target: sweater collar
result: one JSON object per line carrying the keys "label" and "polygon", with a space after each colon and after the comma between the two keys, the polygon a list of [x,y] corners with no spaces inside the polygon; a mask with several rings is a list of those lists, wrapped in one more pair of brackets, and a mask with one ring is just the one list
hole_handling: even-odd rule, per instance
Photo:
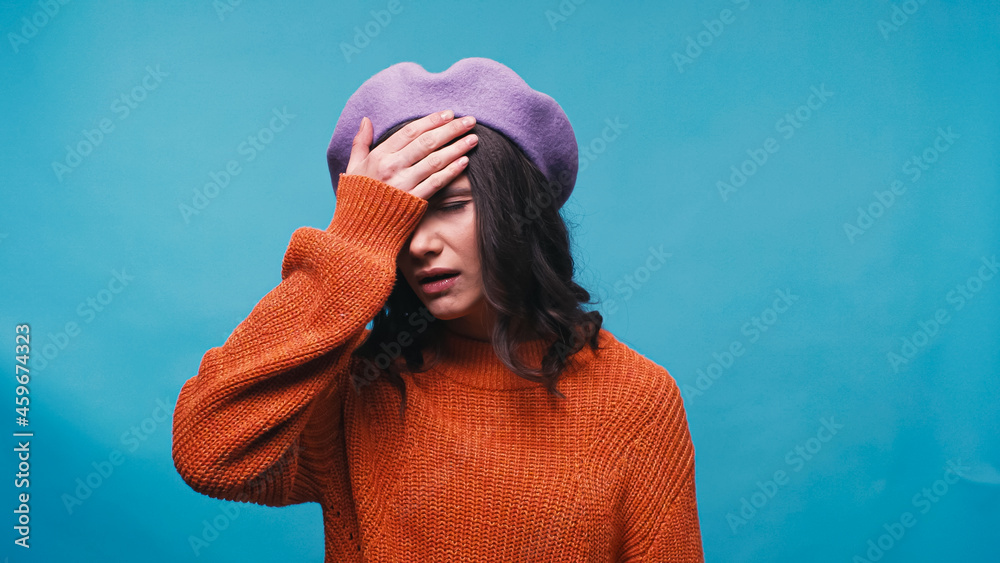
{"label": "sweater collar", "polygon": [[[455,383],[464,387],[494,390],[509,390],[536,387],[540,388],[543,384],[522,378],[508,368],[495,353],[491,342],[476,340],[445,329],[442,333],[442,360],[433,370]],[[519,349],[520,358],[530,367],[537,368],[552,342],[544,338],[520,342]]]}

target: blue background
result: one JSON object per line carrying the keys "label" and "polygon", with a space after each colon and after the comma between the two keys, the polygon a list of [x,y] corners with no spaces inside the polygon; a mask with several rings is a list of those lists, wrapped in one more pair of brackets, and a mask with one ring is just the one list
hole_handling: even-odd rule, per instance
{"label": "blue background", "polygon": [[[882,538],[883,561],[995,561],[1000,559],[1000,460],[998,276],[982,265],[998,254],[999,27],[996,2],[580,2],[408,2],[386,24],[370,23],[387,2],[244,2],[226,13],[203,2],[70,2],[49,18],[37,2],[4,2],[0,12],[3,117],[0,258],[4,365],[12,371],[14,325],[31,323],[31,551],[13,546],[13,438],[4,438],[1,554],[13,561],[323,560],[323,535],[319,505],[272,508],[217,501],[189,490],[172,468],[170,423],[157,401],[172,407],[182,384],[279,280],[282,256],[296,227],[327,227],[335,204],[323,153],[346,99],[367,77],[397,61],[414,61],[437,73],[467,55],[498,59],[562,105],[574,126],[585,162],[564,214],[573,226],[579,281],[601,299],[608,330],[670,371],[682,387],[696,451],[698,502],[708,561],[861,561],[905,511],[915,516],[902,538]],[[199,213],[186,216],[180,208],[232,159],[241,170]],[[294,116],[252,160],[239,146],[283,109]],[[63,502],[117,450],[121,463],[70,511]],[[110,132],[69,172],[52,169],[104,121]],[[0,427],[15,431],[12,375],[2,386]],[[214,520],[228,523],[196,556],[189,537],[213,537],[204,524]],[[721,194],[735,167],[754,171],[739,189]],[[366,25],[377,33],[350,55],[342,50]],[[654,272],[642,269],[660,246],[669,256]],[[958,482],[944,483],[948,461],[965,468]],[[766,145],[772,149],[762,166],[744,162]],[[933,159],[915,182],[912,157]],[[783,128],[780,119],[799,110],[799,129]],[[880,210],[874,193],[899,190]],[[957,285],[976,291],[958,308]],[[143,97],[125,114],[121,95]],[[795,296],[772,311],[779,289]],[[604,129],[615,120],[624,125],[615,137]],[[948,322],[927,325],[942,308]]]}

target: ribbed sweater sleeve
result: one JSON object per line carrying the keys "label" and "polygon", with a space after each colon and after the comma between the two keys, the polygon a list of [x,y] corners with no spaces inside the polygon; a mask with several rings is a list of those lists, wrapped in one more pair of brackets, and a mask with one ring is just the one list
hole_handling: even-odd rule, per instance
{"label": "ribbed sweater sleeve", "polygon": [[703,562],[704,558],[696,503],[694,451],[681,395],[674,379],[665,372],[664,384],[657,396],[651,398],[650,404],[655,405],[655,410],[644,427],[630,443],[622,460],[627,466],[625,554],[622,562]]}
{"label": "ribbed sweater sleeve", "polygon": [[211,348],[203,355],[198,372],[183,385],[174,411],[172,456],[178,473],[194,490],[213,497],[276,506],[320,500],[325,488],[321,481],[345,472],[333,466],[342,460],[342,408],[344,393],[350,390],[350,356],[366,335],[365,326],[383,306],[395,283],[396,256],[428,205],[426,200],[365,176],[340,174],[338,181],[338,198],[333,218],[326,231],[305,226],[294,231],[283,259],[280,283],[263,297],[220,347]]}

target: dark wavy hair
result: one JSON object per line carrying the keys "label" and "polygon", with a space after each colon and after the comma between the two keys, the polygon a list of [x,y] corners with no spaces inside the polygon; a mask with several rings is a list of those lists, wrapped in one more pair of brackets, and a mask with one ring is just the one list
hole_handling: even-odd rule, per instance
{"label": "dark wavy hair", "polygon": [[[547,180],[534,163],[504,134],[478,122],[470,132],[478,135],[479,143],[466,153],[470,159],[465,171],[472,186],[472,197],[476,215],[476,234],[486,300],[497,313],[491,341],[498,358],[520,377],[541,383],[551,395],[566,398],[555,388],[571,357],[586,344],[599,351],[598,335],[604,320],[598,311],[585,311],[581,304],[592,304],[590,293],[573,280],[574,266],[568,229],[554,202],[560,186]],[[401,416],[405,416],[406,388],[400,369],[421,373],[441,361],[441,332],[445,327],[431,316],[398,268],[394,287],[383,308],[373,317],[371,333],[352,355],[365,361],[376,378],[384,375],[402,393]],[[540,337],[551,343],[539,367],[526,365],[517,354],[518,343]],[[413,119],[398,124],[381,135],[371,146],[376,147]],[[368,380],[355,374],[354,379],[356,391]],[[425,366],[423,350],[432,350],[430,362]]]}

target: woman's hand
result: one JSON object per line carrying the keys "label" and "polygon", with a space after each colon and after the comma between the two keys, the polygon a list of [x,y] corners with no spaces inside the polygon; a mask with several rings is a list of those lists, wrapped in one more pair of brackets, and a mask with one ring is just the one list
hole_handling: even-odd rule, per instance
{"label": "woman's hand", "polygon": [[451,109],[428,115],[410,122],[372,150],[368,150],[373,140],[373,127],[369,119],[364,118],[354,139],[346,173],[370,177],[427,200],[462,173],[469,159],[462,155],[478,142],[477,135],[470,135],[447,146],[443,146],[452,139],[472,129],[476,120],[469,115],[456,120]]}

